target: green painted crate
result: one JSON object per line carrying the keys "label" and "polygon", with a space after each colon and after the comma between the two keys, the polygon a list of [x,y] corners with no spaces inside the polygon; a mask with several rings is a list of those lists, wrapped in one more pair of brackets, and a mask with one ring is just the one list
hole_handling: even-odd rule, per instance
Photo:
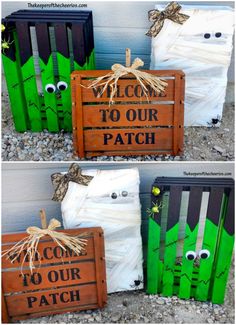
{"label": "green painted crate", "polygon": [[[149,213],[149,223],[147,265],[147,292],[151,294],[160,294],[164,296],[176,295],[180,298],[187,299],[192,297],[200,301],[205,301],[209,300],[217,304],[223,304],[234,244],[234,181],[230,179],[194,178],[156,178],[152,188],[152,203]],[[203,229],[202,238],[199,237],[200,221],[204,225]],[[182,227],[182,235],[180,229]]]}
{"label": "green painted crate", "polygon": [[[68,131],[72,131],[72,114],[70,76],[71,72],[75,70],[90,70],[95,69],[94,47],[92,11],[32,10],[19,10],[6,17],[1,23],[6,27],[2,34],[2,39],[7,43],[6,48],[2,50],[2,59],[15,127],[17,131],[22,132],[27,130],[31,130],[37,132],[46,129],[52,132],[56,132],[62,129]],[[41,83],[37,79],[35,65],[37,61],[40,69]],[[38,58],[32,50],[37,47],[38,51]],[[37,44],[32,44],[36,41]]]}

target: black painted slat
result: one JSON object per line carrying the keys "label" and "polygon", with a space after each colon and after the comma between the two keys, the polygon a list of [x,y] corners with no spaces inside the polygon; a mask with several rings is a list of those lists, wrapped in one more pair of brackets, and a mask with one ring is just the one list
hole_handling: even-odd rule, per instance
{"label": "black painted slat", "polygon": [[198,223],[199,221],[201,207],[202,195],[202,188],[193,186],[190,190],[188,205],[187,220],[188,221],[186,221],[192,232]]}
{"label": "black painted slat", "polygon": [[74,23],[71,28],[72,34],[72,41],[73,47],[74,61],[75,61],[81,66],[83,66],[86,62],[85,42],[84,32],[83,25],[80,23]]}
{"label": "black painted slat", "polygon": [[227,232],[230,235],[234,235],[235,229],[235,210],[234,193],[234,189],[233,189],[230,191],[228,204],[227,209],[227,210],[224,222],[224,228]]}
{"label": "black painted slat", "polygon": [[16,24],[16,28],[19,44],[19,48],[20,56],[21,66],[23,66],[33,54],[32,49],[31,39],[30,34],[30,30],[29,26],[27,22],[18,22],[17,20]]}
{"label": "black painted slat", "polygon": [[180,210],[182,194],[182,187],[180,186],[175,186],[175,185],[170,187],[169,205],[168,214],[167,227],[166,231],[167,231],[173,227],[179,222]]}
{"label": "black painted slat", "polygon": [[54,25],[55,35],[56,45],[57,51],[65,57],[68,58],[70,57],[68,40],[67,29],[67,28],[66,24],[56,24]]}
{"label": "black painted slat", "polygon": [[51,47],[50,42],[49,29],[47,24],[45,23],[36,23],[35,26],[36,34],[37,38],[38,50],[40,59],[41,58],[45,65],[48,63],[49,58],[51,54]]}
{"label": "black painted slat", "polygon": [[224,192],[224,188],[223,187],[219,188],[213,187],[212,188],[210,192],[208,204],[207,213],[207,219],[211,220],[217,227],[219,223],[221,209],[223,196]]}

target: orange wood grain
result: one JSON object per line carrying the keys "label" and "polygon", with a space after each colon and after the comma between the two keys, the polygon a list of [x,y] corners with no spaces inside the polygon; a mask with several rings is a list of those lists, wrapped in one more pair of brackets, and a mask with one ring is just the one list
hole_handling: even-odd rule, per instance
{"label": "orange wood grain", "polygon": [[[174,100],[174,79],[165,81],[169,84],[162,93],[156,94],[152,89],[148,94],[148,99],[141,91],[141,87],[138,81],[133,79],[119,79],[117,83],[117,92],[114,97],[114,101],[125,102],[137,102],[158,101],[156,100],[163,101],[170,101]],[[107,90],[100,96],[98,96],[98,92],[95,89],[87,88],[91,84],[91,80],[82,80],[81,84],[86,87],[82,89],[82,102],[109,102],[110,96],[111,95],[107,96]],[[81,87],[76,87],[77,91]],[[98,90],[102,86],[98,86]]]}
{"label": "orange wood grain", "polygon": [[[37,312],[55,310],[62,308],[76,306],[93,304],[97,303],[97,295],[96,284],[89,284],[87,285],[73,286],[69,286],[64,288],[34,292],[16,295],[6,297],[7,307],[8,305],[9,316],[13,316],[22,315],[33,312]],[[72,291],[77,297],[71,299],[71,294],[67,293]],[[52,294],[56,294],[55,300],[53,302],[53,298]],[[46,297],[42,302],[42,296]],[[79,294],[77,294],[77,290],[79,290]],[[78,296],[80,300],[76,300]],[[33,301],[35,297],[36,301]],[[74,301],[71,300],[74,299]]]}
{"label": "orange wood grain", "polygon": [[96,281],[95,270],[95,265],[94,261],[86,261],[86,262],[63,264],[59,265],[51,265],[46,267],[42,266],[34,271],[32,275],[29,270],[25,270],[23,275],[19,270],[10,272],[8,271],[2,272],[2,279],[3,283],[2,285],[4,293],[5,294],[17,292],[27,292],[31,290],[48,289],[52,288],[56,286],[57,287],[84,283],[88,283]]}
{"label": "orange wood grain", "polygon": [[[108,124],[110,128],[111,127],[124,127],[132,125],[133,126],[169,126],[173,125],[173,121],[174,105],[142,104],[136,104],[116,105],[116,104],[109,107],[106,105],[83,105],[83,121],[84,127],[107,127]],[[134,121],[129,121],[127,117],[132,120]],[[145,120],[140,122],[140,119]]]}
{"label": "orange wood grain", "polygon": [[[172,134],[173,130],[170,128],[144,128],[134,129],[131,128],[127,129],[118,129],[96,130],[84,130],[85,151],[120,151],[124,148],[126,151],[139,150],[154,150],[160,148],[163,150],[171,150],[172,144]],[[154,134],[155,144],[143,144],[140,142],[145,141],[145,139],[149,135]],[[128,138],[127,134],[131,134],[133,138],[139,134],[139,141],[141,144],[134,143],[136,142],[132,140],[132,144],[128,144]],[[116,138],[119,133],[124,141],[124,145],[120,144],[114,144]],[[113,138],[111,140],[107,140],[107,145],[104,145],[104,135],[110,134]]]}
{"label": "orange wood grain", "polygon": [[[39,261],[35,260],[34,264],[36,268],[41,266],[40,265],[60,263],[65,263],[67,262],[94,259],[94,241],[92,237],[89,237],[87,243],[86,247],[85,245],[85,250],[82,251],[80,256],[76,255],[76,254],[68,249],[65,251],[60,248],[59,245],[52,241],[52,240],[44,242],[40,242],[38,246],[38,251],[40,255]],[[18,260],[15,260],[12,264],[10,259],[7,259],[4,255],[2,258],[2,269],[11,268],[21,268],[22,262],[26,253],[22,252]],[[7,250],[14,245],[7,245],[2,247],[3,250]],[[24,267],[29,267],[29,261],[25,260]]]}

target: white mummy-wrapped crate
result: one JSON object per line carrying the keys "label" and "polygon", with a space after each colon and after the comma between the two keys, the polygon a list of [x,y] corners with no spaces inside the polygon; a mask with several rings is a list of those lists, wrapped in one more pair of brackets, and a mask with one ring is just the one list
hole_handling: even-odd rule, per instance
{"label": "white mummy-wrapped crate", "polygon": [[[181,13],[187,14],[190,18],[182,25],[166,19],[160,32],[156,37],[152,37],[152,41],[151,62],[150,69],[180,69],[184,71],[186,80],[185,97],[185,126],[207,126],[211,125],[213,119],[221,119],[225,98],[227,82],[227,73],[231,58],[233,33],[234,29],[234,13],[233,9],[229,7],[211,6],[182,6]],[[155,9],[164,10],[164,6],[157,5]]]}
{"label": "white mummy-wrapped crate", "polygon": [[73,182],[69,182],[69,186],[65,196],[61,204],[61,208],[64,228],[92,227],[99,226],[104,229],[107,281],[108,293],[120,291],[139,289],[143,288],[142,247],[142,242],[140,230],[141,226],[141,207],[139,197],[139,175],[137,167],[132,169],[110,170],[82,170],[83,175],[93,176],[93,178],[87,187]]}

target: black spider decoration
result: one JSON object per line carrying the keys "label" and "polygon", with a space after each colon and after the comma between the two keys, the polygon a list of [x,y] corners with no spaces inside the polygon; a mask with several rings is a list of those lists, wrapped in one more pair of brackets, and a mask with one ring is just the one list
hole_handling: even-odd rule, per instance
{"label": "black spider decoration", "polygon": [[222,120],[220,116],[218,114],[216,118],[212,118],[211,121],[212,122],[207,122],[209,126],[210,125],[211,127],[215,127],[217,124],[222,122]]}
{"label": "black spider decoration", "polygon": [[143,282],[143,278],[140,276],[138,276],[138,280],[134,280],[134,284],[129,286],[132,288],[139,289],[139,287]]}

